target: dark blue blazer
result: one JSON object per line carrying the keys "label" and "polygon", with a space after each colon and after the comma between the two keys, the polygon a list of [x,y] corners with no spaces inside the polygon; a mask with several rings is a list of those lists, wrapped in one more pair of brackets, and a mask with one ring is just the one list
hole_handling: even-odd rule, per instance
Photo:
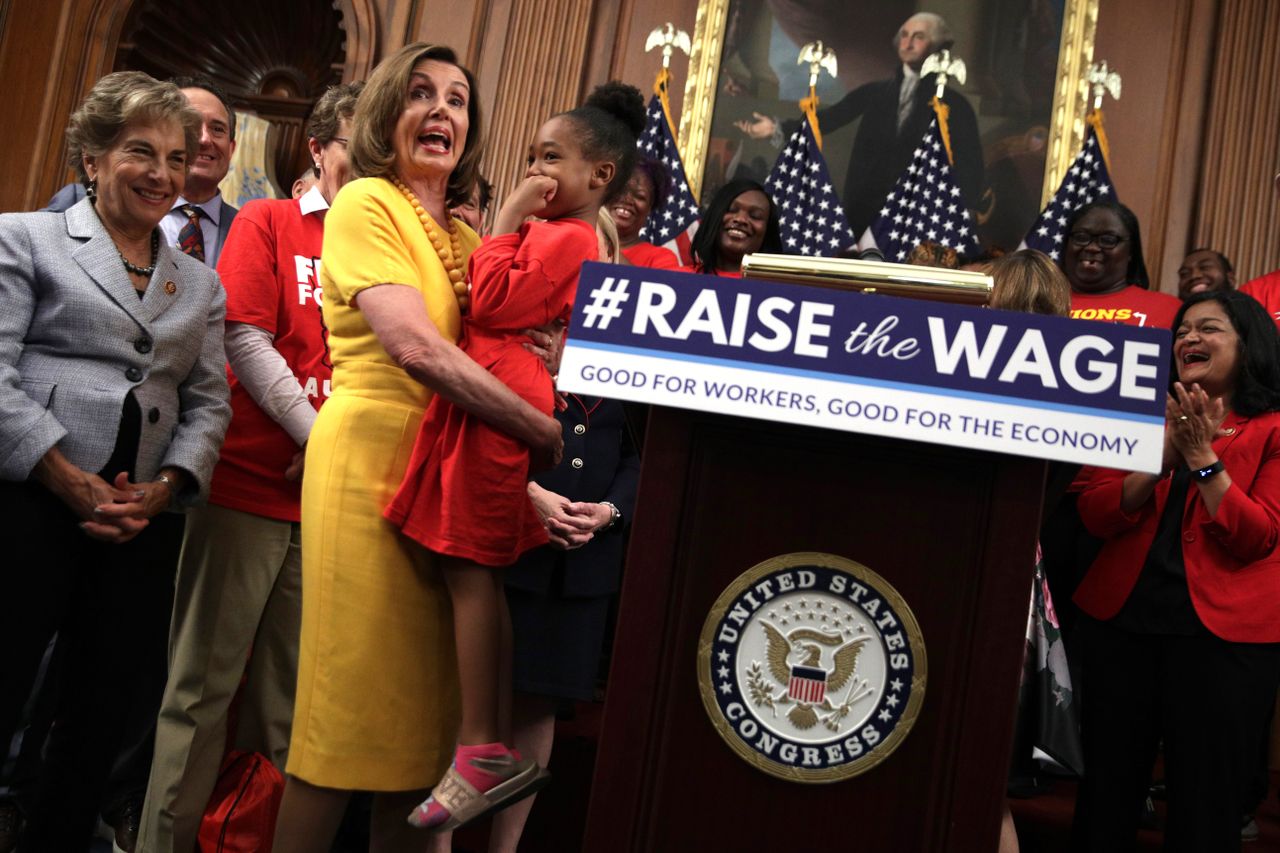
{"label": "dark blue blazer", "polygon": [[[546,545],[525,553],[504,575],[507,584],[519,590],[572,597],[592,597],[614,594],[619,587],[626,532],[634,512],[639,473],[639,454],[628,426],[622,402],[593,397],[569,395],[567,410],[556,415],[563,428],[564,450],[562,462],[555,468],[534,478],[542,487],[575,501],[612,502],[622,513],[622,523],[598,534],[584,547],[566,552]],[[562,579],[558,588],[551,588],[562,569]],[[574,460],[581,460],[581,466],[575,467]]]}

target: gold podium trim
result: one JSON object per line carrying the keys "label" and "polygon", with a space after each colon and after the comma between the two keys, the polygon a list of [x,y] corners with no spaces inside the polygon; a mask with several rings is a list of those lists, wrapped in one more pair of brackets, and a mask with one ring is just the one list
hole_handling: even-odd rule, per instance
{"label": "gold podium trim", "polygon": [[863,292],[973,305],[987,305],[994,282],[990,275],[978,272],[874,261],[757,253],[744,256],[741,272],[745,278],[774,280]]}

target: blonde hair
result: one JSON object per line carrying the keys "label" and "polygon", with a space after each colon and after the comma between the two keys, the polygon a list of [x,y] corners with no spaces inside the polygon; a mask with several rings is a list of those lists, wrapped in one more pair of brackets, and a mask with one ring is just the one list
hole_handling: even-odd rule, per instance
{"label": "blonde hair", "polygon": [[618,262],[621,252],[621,246],[615,222],[612,217],[605,208],[601,207],[598,212],[597,221],[597,234],[608,258],[602,258],[614,263]]}
{"label": "blonde hair", "polygon": [[66,131],[67,147],[67,162],[87,187],[89,182],[83,162],[84,156],[101,157],[115,145],[126,127],[133,123],[156,124],[162,122],[174,122],[183,132],[188,168],[198,154],[202,118],[175,84],[159,81],[140,71],[122,71],[105,75],[95,84],[79,107],[70,117]]}
{"label": "blonde hair", "polygon": [[395,156],[392,135],[396,122],[405,108],[407,91],[413,70],[420,62],[430,59],[454,65],[464,74],[470,88],[467,104],[469,126],[465,148],[448,182],[445,202],[447,207],[455,207],[468,199],[477,180],[484,143],[478,87],[471,72],[457,62],[456,53],[449,47],[419,42],[407,45],[385,59],[374,69],[359,96],[352,120],[351,138],[348,150],[352,174],[357,177],[390,177],[394,174]]}
{"label": "blonde hair", "polygon": [[1021,312],[1061,316],[1068,316],[1071,303],[1071,287],[1061,270],[1046,254],[1030,249],[1023,249],[996,259],[990,263],[990,273],[995,281],[988,307]]}

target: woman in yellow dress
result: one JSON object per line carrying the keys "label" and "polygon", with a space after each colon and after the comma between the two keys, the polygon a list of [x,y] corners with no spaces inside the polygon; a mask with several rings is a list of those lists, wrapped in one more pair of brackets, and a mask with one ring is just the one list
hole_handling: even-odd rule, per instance
{"label": "woman in yellow dress", "polygon": [[308,441],[302,499],[303,613],[296,705],[286,784],[273,847],[279,853],[328,850],[352,790],[375,791],[370,850],[422,850],[423,840],[403,819],[445,770],[452,756],[458,721],[458,691],[449,598],[428,552],[399,534],[381,515],[401,482],[425,407],[436,391],[528,444],[545,464],[559,459],[561,428],[464,355],[455,345],[466,304],[465,262],[480,240],[466,225],[447,216],[447,209],[467,198],[476,179],[482,144],[477,85],[448,48],[418,43],[401,49],[374,69],[356,108],[349,151],[354,179],[337,195],[327,216],[322,259],[323,312],[333,370],[332,396],[320,413]]}

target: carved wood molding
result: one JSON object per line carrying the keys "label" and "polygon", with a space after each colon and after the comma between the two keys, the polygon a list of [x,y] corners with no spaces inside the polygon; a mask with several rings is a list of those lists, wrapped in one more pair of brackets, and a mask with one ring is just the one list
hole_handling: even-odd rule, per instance
{"label": "carved wood molding", "polygon": [[1169,293],[1176,293],[1176,272],[1192,239],[1200,177],[1204,169],[1205,118],[1208,104],[1217,12],[1217,0],[1180,0],[1170,13],[1174,21],[1172,50],[1169,62],[1162,117],[1163,133],[1143,140],[1144,144],[1158,149],[1157,168],[1150,211],[1143,220],[1145,258],[1153,285]]}
{"label": "carved wood molding", "polygon": [[7,35],[6,28],[9,17],[9,12],[14,0],[0,0],[0,43]]}
{"label": "carved wood molding", "polygon": [[1172,252],[1179,240],[1169,232],[1178,218],[1170,203],[1174,198],[1175,160],[1180,144],[1186,144],[1183,122],[1184,88],[1180,83],[1185,79],[1191,37],[1192,0],[1180,0],[1170,4],[1170,14],[1174,20],[1174,38],[1168,73],[1169,85],[1165,91],[1161,114],[1166,132],[1146,142],[1157,152],[1157,179],[1151,215],[1144,228],[1144,254],[1153,288],[1160,289],[1161,282],[1168,277],[1162,274],[1169,260],[1165,258],[1165,248],[1168,243]]}
{"label": "carved wood molding", "polygon": [[486,106],[490,119],[486,134],[488,142],[482,170],[495,187],[495,199],[501,200],[523,176],[525,151],[535,131],[547,117],[577,105],[587,60],[594,4],[589,0],[512,0],[493,3],[491,8],[505,6],[509,11],[504,21],[490,19],[484,30],[484,45],[478,66],[482,93],[494,92]]}
{"label": "carved wood molding", "polygon": [[[163,77],[180,73],[204,72],[228,89],[233,101],[271,120],[282,147],[273,167],[289,181],[306,163],[301,130],[313,102],[328,84],[366,77],[379,58],[378,0],[223,0],[219,3],[183,6],[184,19],[176,16],[173,4],[139,0],[62,0],[46,13],[58,22],[47,64],[52,73],[43,83],[46,93],[30,131],[37,142],[22,180],[18,207],[37,208],[73,176],[64,164],[66,120],[98,78],[114,69],[135,68]],[[148,29],[138,29],[143,13],[152,5],[158,10]]]}
{"label": "carved wood molding", "polygon": [[368,0],[333,2],[329,0],[223,0],[219,3],[184,7],[184,13],[177,16],[168,0],[135,0],[124,24],[116,50],[115,67],[141,70],[161,79],[178,75],[205,74],[224,89],[238,108],[247,108],[272,125],[264,168],[282,193],[310,160],[305,148],[304,124],[313,104],[326,88],[340,82],[350,66],[369,62],[368,39],[362,46],[363,60],[354,60],[346,54],[346,45],[354,42],[349,27],[370,35]]}
{"label": "carved wood molding", "polygon": [[374,0],[334,0],[334,6],[341,11],[346,40],[343,46],[345,53],[341,82],[367,79],[369,74],[380,58],[379,34],[377,9]]}
{"label": "carved wood molding", "polygon": [[114,50],[129,4],[118,0],[68,0],[59,22],[51,68],[53,72],[47,83],[46,95],[34,132],[39,143],[27,172],[23,194],[23,206],[30,209],[42,206],[57,189],[74,177],[66,165],[65,127],[68,117],[97,79],[112,69]]}
{"label": "carved wood molding", "polygon": [[1273,64],[1261,58],[1280,56],[1280,6],[1269,0],[1222,0],[1218,13],[1218,26],[1194,235],[1194,244],[1223,250],[1233,261],[1241,282],[1280,267],[1280,206],[1272,180],[1280,166],[1280,140],[1275,129],[1275,117],[1280,111],[1280,83]]}
{"label": "carved wood molding", "polygon": [[[618,77],[613,71],[618,55],[627,50],[626,36],[629,30],[628,25],[632,10],[632,0],[595,0],[588,42],[584,47],[586,57],[579,85],[578,100],[582,103],[595,87]],[[648,89],[641,84],[640,88],[647,101]]]}

